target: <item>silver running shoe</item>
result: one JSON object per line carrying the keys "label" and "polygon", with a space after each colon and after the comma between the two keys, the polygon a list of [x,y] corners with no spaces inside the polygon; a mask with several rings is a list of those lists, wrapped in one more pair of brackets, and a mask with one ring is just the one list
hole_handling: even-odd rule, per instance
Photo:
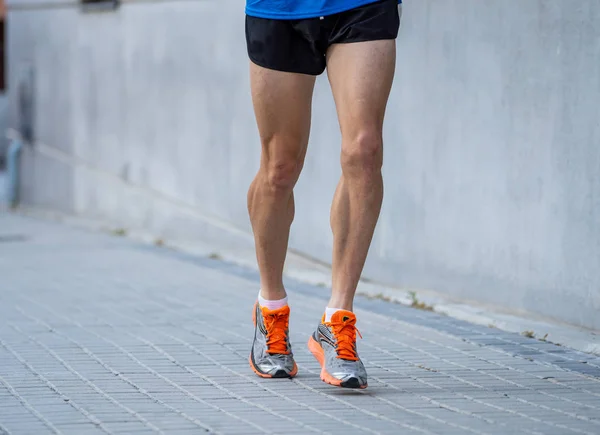
{"label": "silver running shoe", "polygon": [[347,388],[368,388],[366,370],[358,355],[356,345],[356,333],[360,334],[356,328],[356,316],[350,311],[341,310],[335,313],[331,318],[331,322],[325,323],[323,318],[317,329],[309,339],[308,347],[321,366],[321,379],[325,382],[332,385]]}
{"label": "silver running shoe", "polygon": [[254,313],[253,317],[255,328],[254,338],[251,353],[249,359],[250,365],[253,371],[259,376],[265,378],[289,378],[294,377],[297,373],[298,369],[293,357],[291,346],[289,340],[289,320],[290,310],[289,306],[284,307],[276,310],[269,310],[264,307],[260,307],[257,301],[254,307]]}

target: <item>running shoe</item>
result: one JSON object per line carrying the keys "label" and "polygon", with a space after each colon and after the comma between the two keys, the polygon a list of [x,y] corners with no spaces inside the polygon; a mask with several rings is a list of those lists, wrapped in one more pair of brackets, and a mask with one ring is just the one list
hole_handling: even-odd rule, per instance
{"label": "running shoe", "polygon": [[270,310],[260,306],[257,301],[254,307],[253,319],[255,327],[255,333],[249,360],[252,370],[259,376],[265,378],[293,378],[297,373],[298,369],[293,357],[292,351],[289,339],[289,322],[290,310],[289,306],[274,310]]}
{"label": "running shoe", "polygon": [[367,375],[366,370],[358,355],[356,344],[356,334],[361,335],[356,326],[356,316],[350,311],[341,310],[336,312],[332,317],[330,322],[325,322],[325,315],[317,329],[309,339],[308,347],[321,366],[321,379],[325,382],[335,386],[347,388],[367,388]]}

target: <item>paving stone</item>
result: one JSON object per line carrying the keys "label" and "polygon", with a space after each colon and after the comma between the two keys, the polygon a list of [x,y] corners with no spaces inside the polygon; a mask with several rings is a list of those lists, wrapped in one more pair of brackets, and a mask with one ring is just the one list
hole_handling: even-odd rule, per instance
{"label": "paving stone", "polygon": [[600,358],[577,351],[382,301],[357,298],[356,309],[363,338],[357,344],[370,376],[370,387],[362,392],[339,390],[320,382],[318,365],[306,348],[306,340],[316,325],[328,298],[323,289],[286,279],[292,308],[291,339],[300,372],[295,380],[266,380],[256,377],[246,364],[252,336],[251,308],[259,285],[257,273],[249,269],[96,233],[89,233],[57,224],[6,214],[0,216],[1,230],[30,235],[26,242],[12,245],[10,255],[2,256],[0,275],[4,284],[0,289],[0,435],[57,433],[82,435],[104,433],[199,433],[254,434],[285,429],[285,433],[325,433],[546,434],[600,434]]}

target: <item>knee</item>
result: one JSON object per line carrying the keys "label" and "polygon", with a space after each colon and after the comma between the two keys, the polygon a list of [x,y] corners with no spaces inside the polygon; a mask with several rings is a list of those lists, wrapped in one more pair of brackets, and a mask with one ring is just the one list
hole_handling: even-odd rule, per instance
{"label": "knee", "polygon": [[301,147],[293,146],[288,139],[285,144],[279,146],[272,144],[268,148],[272,151],[266,154],[263,163],[263,170],[267,186],[272,193],[282,193],[286,194],[292,191],[299,177],[303,165]]}
{"label": "knee", "polygon": [[288,192],[292,190],[299,176],[299,168],[300,164],[295,158],[284,158],[286,157],[272,160],[268,164],[266,177],[268,186],[272,192]]}
{"label": "knee", "polygon": [[362,178],[377,175],[381,171],[383,156],[383,145],[382,136],[380,132],[373,130],[363,130],[347,141],[343,143],[341,160],[342,170],[345,176]]}

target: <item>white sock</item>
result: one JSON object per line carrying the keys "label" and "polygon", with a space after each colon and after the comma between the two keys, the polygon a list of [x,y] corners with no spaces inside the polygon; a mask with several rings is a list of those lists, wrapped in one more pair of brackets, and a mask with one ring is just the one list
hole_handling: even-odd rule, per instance
{"label": "white sock", "polygon": [[259,305],[266,308],[270,310],[274,310],[282,308],[288,305],[288,297],[286,296],[285,298],[278,300],[268,300],[264,299],[261,295],[261,293],[259,290],[258,301]]}
{"label": "white sock", "polygon": [[344,309],[338,308],[334,308],[326,307],[325,312],[325,322],[329,322],[331,321],[331,317],[337,312],[342,310]]}

